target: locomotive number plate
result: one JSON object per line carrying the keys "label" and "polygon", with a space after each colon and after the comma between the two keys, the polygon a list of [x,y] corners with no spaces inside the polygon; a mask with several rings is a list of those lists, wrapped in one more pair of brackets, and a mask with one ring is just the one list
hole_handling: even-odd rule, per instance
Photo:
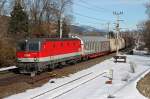
{"label": "locomotive number plate", "polygon": [[24,54],[24,57],[30,57],[30,54]]}

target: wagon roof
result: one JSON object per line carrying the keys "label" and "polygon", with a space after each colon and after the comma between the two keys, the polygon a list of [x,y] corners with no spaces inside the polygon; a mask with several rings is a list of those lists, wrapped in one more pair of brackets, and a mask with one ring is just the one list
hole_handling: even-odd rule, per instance
{"label": "wagon roof", "polygon": [[110,41],[106,38],[101,36],[81,36],[80,38],[85,41],[85,40],[88,41]]}

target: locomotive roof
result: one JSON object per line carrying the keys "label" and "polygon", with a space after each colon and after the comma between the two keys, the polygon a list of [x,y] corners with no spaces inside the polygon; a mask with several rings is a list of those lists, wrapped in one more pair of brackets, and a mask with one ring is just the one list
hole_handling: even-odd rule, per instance
{"label": "locomotive roof", "polygon": [[27,39],[25,40],[32,41],[58,41],[61,40],[59,41],[64,40],[80,40],[76,38],[60,38],[62,39],[58,38],[33,38],[31,39]]}
{"label": "locomotive roof", "polygon": [[29,39],[25,39],[23,40],[34,41],[42,41],[40,42],[47,41],[57,41],[61,40],[59,41],[64,40],[79,40],[80,37],[81,40],[86,41],[108,41],[110,40],[106,38],[101,36],[79,36],[79,38],[61,38],[62,39],[58,38],[35,38]]}
{"label": "locomotive roof", "polygon": [[82,40],[91,41],[108,41],[110,40],[106,38],[101,36],[82,36],[80,37]]}

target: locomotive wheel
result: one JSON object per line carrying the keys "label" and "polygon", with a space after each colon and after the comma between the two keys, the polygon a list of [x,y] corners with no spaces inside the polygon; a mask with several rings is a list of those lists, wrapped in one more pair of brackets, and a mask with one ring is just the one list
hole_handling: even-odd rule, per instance
{"label": "locomotive wheel", "polygon": [[75,60],[71,60],[73,61],[69,64],[73,65],[77,63],[77,61]]}
{"label": "locomotive wheel", "polygon": [[55,64],[51,64],[48,66],[48,70],[52,70],[55,69]]}
{"label": "locomotive wheel", "polygon": [[58,63],[57,68],[62,69],[63,67],[61,63]]}

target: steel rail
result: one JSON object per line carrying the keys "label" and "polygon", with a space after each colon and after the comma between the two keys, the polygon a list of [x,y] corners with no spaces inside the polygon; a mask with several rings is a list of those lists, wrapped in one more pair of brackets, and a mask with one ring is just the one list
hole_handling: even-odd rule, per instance
{"label": "steel rail", "polygon": [[76,88],[80,87],[80,86],[89,82],[93,80],[106,73],[107,72],[104,72],[96,76],[95,77],[88,80],[84,82],[83,82],[80,84],[64,92],[52,98],[49,99],[54,99],[63,95],[71,91]]}
{"label": "steel rail", "polygon": [[34,99],[43,95],[47,93],[57,89],[71,83],[76,81],[91,74],[93,73],[91,72],[89,73],[84,75],[80,77],[66,83],[56,87],[50,90],[44,92],[29,99]]}

